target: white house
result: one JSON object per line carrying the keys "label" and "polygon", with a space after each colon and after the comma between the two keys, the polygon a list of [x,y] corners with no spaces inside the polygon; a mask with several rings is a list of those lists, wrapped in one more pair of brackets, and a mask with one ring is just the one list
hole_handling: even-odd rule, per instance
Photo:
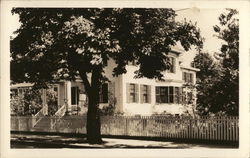
{"label": "white house", "polygon": [[[100,107],[108,106],[111,99],[115,100],[115,111],[127,115],[137,115],[168,114],[182,114],[187,112],[192,113],[192,110],[195,105],[195,90],[191,93],[190,89],[183,87],[186,82],[194,84],[196,83],[196,73],[199,69],[189,66],[183,66],[180,56],[185,51],[173,48],[169,55],[170,62],[172,63],[171,68],[165,72],[164,81],[160,81],[153,79],[142,78],[136,79],[134,77],[134,71],[138,68],[132,64],[127,66],[127,73],[116,77],[112,77],[112,71],[115,63],[112,60],[108,61],[108,65],[105,69],[105,73],[110,81],[103,85],[100,95]],[[53,89],[57,94],[58,112],[55,114],[61,114],[66,111],[70,114],[82,114],[87,112],[86,100],[87,100],[83,84],[82,84],[80,78],[75,81],[63,81],[53,85]],[[33,86],[29,84],[18,84],[16,85],[11,85],[12,91],[17,91],[20,93],[24,87]],[[44,107],[43,111],[47,109],[46,104],[46,93],[43,97],[44,103]],[[186,100],[191,100],[194,99],[192,103]]]}

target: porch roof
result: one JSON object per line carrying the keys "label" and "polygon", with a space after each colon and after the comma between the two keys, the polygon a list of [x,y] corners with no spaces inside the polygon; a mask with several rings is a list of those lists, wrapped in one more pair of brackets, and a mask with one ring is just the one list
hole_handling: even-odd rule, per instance
{"label": "porch roof", "polygon": [[17,84],[11,84],[10,87],[12,89],[19,88],[30,87],[31,87],[35,84],[29,83],[19,83]]}

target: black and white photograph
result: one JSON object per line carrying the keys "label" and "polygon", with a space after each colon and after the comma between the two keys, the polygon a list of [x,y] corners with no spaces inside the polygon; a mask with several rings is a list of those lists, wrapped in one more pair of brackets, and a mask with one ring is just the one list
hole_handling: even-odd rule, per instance
{"label": "black and white photograph", "polygon": [[[96,5],[85,3],[69,2],[64,6],[55,1],[51,6],[45,1],[38,3],[25,5],[18,3],[5,3],[4,14],[1,24],[1,44],[5,45],[1,51],[1,105],[1,128],[5,130],[1,135],[5,144],[1,142],[1,151],[4,157],[31,157],[29,153],[19,155],[27,150],[36,153],[36,157],[58,157],[73,156],[84,157],[135,157],[144,155],[140,157],[190,157],[193,152],[193,157],[215,157],[249,157],[249,58],[249,21],[241,17],[249,17],[249,1],[242,1],[238,4],[234,5],[236,1],[215,7],[203,7],[217,3],[179,3],[172,5],[168,2],[159,1],[154,5],[147,5],[142,1],[121,5],[115,1],[109,1],[110,6],[103,1]],[[38,155],[41,149],[49,152]],[[242,36],[242,29],[246,34]]]}

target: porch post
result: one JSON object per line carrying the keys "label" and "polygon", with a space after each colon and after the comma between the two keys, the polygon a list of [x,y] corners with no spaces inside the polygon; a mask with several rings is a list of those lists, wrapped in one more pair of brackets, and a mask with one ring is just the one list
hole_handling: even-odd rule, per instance
{"label": "porch post", "polygon": [[42,105],[43,111],[43,115],[48,115],[48,110],[47,103],[46,90],[47,89],[42,89]]}
{"label": "porch post", "polygon": [[66,101],[65,99],[66,105],[66,114],[70,114],[71,112],[71,82],[70,81],[66,81],[65,84],[65,95]]}

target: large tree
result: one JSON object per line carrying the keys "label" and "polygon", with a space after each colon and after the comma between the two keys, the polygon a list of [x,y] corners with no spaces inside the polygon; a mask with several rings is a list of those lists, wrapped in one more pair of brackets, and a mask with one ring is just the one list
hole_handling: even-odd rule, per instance
{"label": "large tree", "polygon": [[135,62],[139,68],[135,73],[135,77],[145,77],[153,79],[162,79],[163,73],[169,66],[167,55],[173,45],[180,41],[185,50],[190,49],[191,45],[202,46],[202,39],[199,31],[196,26],[189,22],[184,21],[180,22],[175,21],[175,11],[171,9],[155,9],[107,8],[103,9],[97,8],[66,8],[62,9],[34,8],[14,8],[11,12],[19,15],[21,26],[16,32],[16,37],[11,42],[11,80],[14,82],[31,82],[38,86],[44,86],[48,83],[57,81],[61,79],[70,80],[74,80],[76,76],[80,76],[83,82],[89,101],[87,116],[87,139],[89,143],[101,143],[100,126],[100,119],[98,105],[100,85],[107,79],[103,71],[106,66],[109,59],[115,60],[116,65],[113,69],[113,75],[115,76],[126,73],[126,65],[130,62]]}
{"label": "large tree", "polygon": [[196,56],[194,60],[195,64],[201,70],[197,74],[197,88],[198,92],[197,97],[197,109],[202,115],[206,115],[211,113],[218,114],[238,116],[239,112],[239,21],[237,16],[238,12],[232,9],[226,9],[224,13],[219,16],[219,25],[214,25],[214,31],[216,32],[216,36],[222,41],[222,45],[219,51],[215,53],[214,58],[207,53],[201,53]]}
{"label": "large tree", "polygon": [[236,115],[236,117],[239,113],[239,26],[238,11],[234,9],[226,9],[226,11],[219,16],[219,20],[220,24],[218,27],[218,25],[214,26],[214,30],[216,33],[217,37],[223,41],[223,43],[221,47],[220,52],[217,52],[221,64],[222,72],[222,80],[216,85],[221,88],[220,95],[220,104],[221,108],[226,114],[231,115]]}

